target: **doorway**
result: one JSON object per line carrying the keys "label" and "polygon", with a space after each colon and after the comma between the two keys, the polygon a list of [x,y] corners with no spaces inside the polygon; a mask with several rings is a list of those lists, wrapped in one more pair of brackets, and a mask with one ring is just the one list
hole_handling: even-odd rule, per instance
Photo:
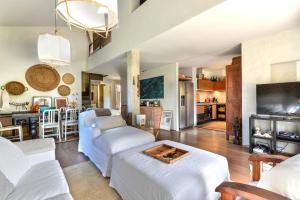
{"label": "doorway", "polygon": [[91,106],[95,108],[103,108],[104,106],[104,85],[100,82],[102,81],[92,81],[91,84]]}

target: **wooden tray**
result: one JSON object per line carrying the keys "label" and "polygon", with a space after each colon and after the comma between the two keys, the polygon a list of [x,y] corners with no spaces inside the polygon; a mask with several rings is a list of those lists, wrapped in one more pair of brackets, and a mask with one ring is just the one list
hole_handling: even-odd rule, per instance
{"label": "wooden tray", "polygon": [[179,160],[189,155],[190,154],[188,151],[177,148],[169,145],[163,144],[156,146],[151,148],[144,151],[143,152],[143,153],[159,160],[166,163],[170,164],[174,163]]}

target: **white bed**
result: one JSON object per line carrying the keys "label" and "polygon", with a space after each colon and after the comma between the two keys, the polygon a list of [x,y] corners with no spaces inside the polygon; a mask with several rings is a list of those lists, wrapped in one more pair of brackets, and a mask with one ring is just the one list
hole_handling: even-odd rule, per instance
{"label": "white bed", "polygon": [[[210,200],[214,200],[219,198],[219,194],[215,192],[215,188],[224,181],[229,180],[228,162],[226,158],[222,156],[182,144],[170,141],[160,141],[131,149],[117,154],[113,158],[110,185],[115,188],[124,200]],[[187,150],[192,154],[172,164],[166,164],[142,153],[141,151],[163,143],[171,145],[183,149]]]}
{"label": "white bed", "polygon": [[152,134],[136,128],[128,126],[119,127],[100,132],[100,129],[92,126],[92,123],[87,123],[85,119],[89,118],[92,119],[96,117],[95,112],[92,110],[80,114],[79,123],[79,133],[80,135],[78,151],[83,153],[90,158],[90,159],[99,169],[105,177],[109,177],[111,172],[111,168],[112,156],[117,153],[131,148],[150,143],[154,142],[156,140]]}

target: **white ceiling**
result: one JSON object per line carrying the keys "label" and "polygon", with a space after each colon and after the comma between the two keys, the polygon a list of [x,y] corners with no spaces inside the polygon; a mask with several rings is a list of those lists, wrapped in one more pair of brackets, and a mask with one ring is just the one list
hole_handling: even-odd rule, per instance
{"label": "white ceiling", "polygon": [[[232,57],[240,54],[241,50],[240,44],[244,41],[264,36],[292,28],[300,27],[300,0],[227,0],[227,1],[199,15],[144,43],[137,47],[141,52],[141,62],[142,70],[171,63],[178,62],[180,67],[202,67],[226,65],[231,62]],[[110,68],[116,68],[115,72],[127,69],[125,55],[94,69],[93,71],[105,73],[118,78],[118,73],[109,74],[113,70]]]}
{"label": "white ceiling", "polygon": [[[1,0],[0,13],[0,26],[53,26],[54,24],[55,4],[55,0]],[[63,25],[64,27],[66,23],[64,22],[58,17],[58,25]]]}
{"label": "white ceiling", "polygon": [[[137,47],[141,52],[142,70],[171,63],[178,62],[181,67],[205,67],[215,65],[224,65],[230,62],[231,58],[236,55],[240,54],[240,45],[243,41],[267,35],[291,28],[300,27],[300,0],[228,0],[223,3],[191,19],[156,37],[144,43]],[[54,0],[1,0],[0,15],[0,26],[54,26]],[[110,75],[114,78],[120,77],[120,72],[126,69],[126,55],[122,55],[109,62],[93,70],[93,71]],[[59,25],[65,25],[65,23],[58,18]]]}
{"label": "white ceiling", "polygon": [[283,30],[295,27],[300,27],[300,0],[229,0],[180,25],[139,46],[144,63],[149,63],[150,65],[153,60],[162,62],[163,63],[178,62],[181,67],[185,67],[206,66],[214,64],[227,63],[234,56],[240,53],[240,45],[242,41],[274,33]]}

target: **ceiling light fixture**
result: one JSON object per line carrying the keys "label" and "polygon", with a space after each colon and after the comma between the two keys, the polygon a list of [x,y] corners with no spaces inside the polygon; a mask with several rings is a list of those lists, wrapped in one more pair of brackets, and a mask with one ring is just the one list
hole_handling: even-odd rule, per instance
{"label": "ceiling light fixture", "polygon": [[97,33],[103,37],[107,37],[109,32],[115,27],[117,26],[118,22],[118,5],[117,0],[57,0],[57,4],[56,9],[58,14],[62,19],[68,23],[70,27],[72,26],[91,32]]}
{"label": "ceiling light fixture", "polygon": [[[55,14],[55,29],[54,34],[55,35],[46,33],[47,34],[40,34],[38,40],[38,55],[40,62],[48,64],[52,66],[63,66],[70,65],[70,44],[69,40],[68,40],[61,36],[57,35],[57,21],[56,12]],[[56,6],[56,0],[55,1],[55,8]]]}

